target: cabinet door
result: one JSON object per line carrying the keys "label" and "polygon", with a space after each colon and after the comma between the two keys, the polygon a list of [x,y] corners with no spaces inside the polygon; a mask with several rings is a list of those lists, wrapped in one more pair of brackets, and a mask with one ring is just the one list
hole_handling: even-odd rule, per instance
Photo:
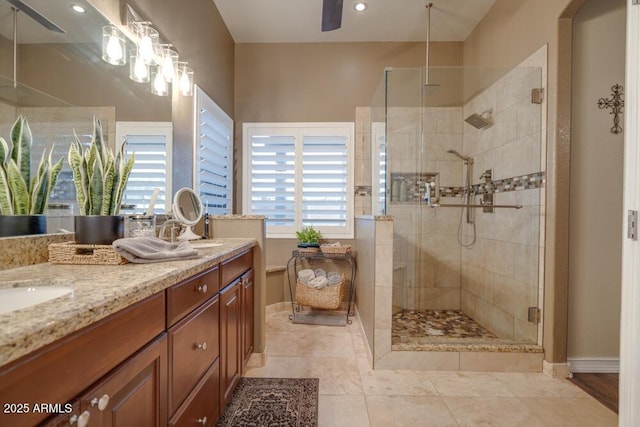
{"label": "cabinet door", "polygon": [[205,304],[169,330],[169,352],[170,356],[169,375],[169,413],[172,414],[184,400],[209,367],[219,355],[219,299],[217,295]]}
{"label": "cabinet door", "polygon": [[80,409],[83,413],[88,410],[90,416],[89,423],[90,427],[99,426],[165,426],[167,422],[167,342],[166,333],[161,336],[122,364],[109,374],[92,389],[83,395],[80,399]]}
{"label": "cabinet door", "polygon": [[238,279],[224,289],[220,295],[220,350],[221,388],[221,403],[220,407],[223,408],[240,377],[241,371],[241,343],[240,339],[241,289],[241,281]]}
{"label": "cabinet door", "polygon": [[242,371],[243,373],[253,351],[254,331],[254,272],[253,268],[241,276],[242,290],[242,308],[241,319],[242,329],[241,333],[242,339],[242,355],[243,359],[242,364]]}

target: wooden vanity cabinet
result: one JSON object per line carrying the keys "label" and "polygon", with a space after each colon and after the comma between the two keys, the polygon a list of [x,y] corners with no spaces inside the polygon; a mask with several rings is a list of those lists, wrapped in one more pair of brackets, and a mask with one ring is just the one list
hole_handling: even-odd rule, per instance
{"label": "wooden vanity cabinet", "polygon": [[220,381],[220,407],[223,408],[228,401],[243,371],[249,356],[253,349],[253,289],[253,251],[247,251],[222,263],[220,267],[222,289],[220,293],[220,368],[221,372]]}
{"label": "wooden vanity cabinet", "polygon": [[241,280],[237,279],[222,290],[220,296],[220,324],[221,352],[220,357],[221,373],[220,396],[221,402],[220,407],[223,408],[231,395],[241,375],[242,368],[241,343],[241,326],[240,322],[241,310]]}
{"label": "wooden vanity cabinet", "polygon": [[135,355],[130,358],[88,391],[80,399],[80,414],[89,413],[89,426],[94,427],[110,426],[117,427],[140,426],[164,426],[167,422],[167,395],[165,391],[167,386],[167,336],[163,334]]}
{"label": "wooden vanity cabinet", "polygon": [[254,269],[252,268],[241,276],[241,335],[242,373],[244,373],[248,362],[253,352],[254,328]]}
{"label": "wooden vanity cabinet", "polygon": [[[32,405],[27,413],[19,414],[1,414],[0,424],[10,426],[35,425],[54,414],[46,411],[35,411],[33,405],[43,403],[64,405],[77,399],[79,395],[159,335],[164,331],[165,305],[164,293],[153,296],[134,304],[99,321],[48,345],[37,351],[0,368],[0,402],[18,402]],[[162,374],[166,377],[166,369]]]}

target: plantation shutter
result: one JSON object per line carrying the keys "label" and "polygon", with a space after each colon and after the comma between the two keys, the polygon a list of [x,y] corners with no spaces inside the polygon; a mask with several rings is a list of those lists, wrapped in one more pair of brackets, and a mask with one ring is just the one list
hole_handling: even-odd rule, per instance
{"label": "plantation shutter", "polygon": [[353,232],[353,137],[354,127],[352,123],[245,123],[243,137],[245,158],[244,165],[244,213],[266,216],[267,237],[295,238],[295,232],[305,226],[313,226],[328,238],[352,238]]}
{"label": "plantation shutter", "polygon": [[171,203],[171,150],[172,128],[171,123],[117,122],[117,139],[119,148],[126,138],[125,157],[129,157],[135,152],[135,163],[128,180],[121,204],[127,206],[126,213],[145,213],[149,206],[154,189],[159,187],[160,191],[156,201],[153,211],[156,214],[165,213]]}
{"label": "plantation shutter", "polygon": [[291,134],[274,135],[262,134],[258,133],[251,136],[251,213],[259,215],[265,215],[267,218],[266,222],[268,226],[283,227],[291,227],[295,225],[295,199],[296,184],[295,180],[296,170],[295,162],[296,152],[295,144],[296,140],[295,135]]}
{"label": "plantation shutter", "polygon": [[305,135],[303,139],[302,156],[302,221],[303,226],[326,227],[334,227],[345,226],[348,213],[347,197],[351,194],[347,192],[348,170],[347,156],[348,140],[347,136],[313,136]]}
{"label": "plantation shutter", "polygon": [[197,183],[196,189],[208,214],[217,215],[232,214],[233,174],[233,120],[209,98],[199,87],[196,93],[197,101],[197,114],[196,131],[197,139],[195,160],[196,164],[195,170],[197,175],[193,181]]}

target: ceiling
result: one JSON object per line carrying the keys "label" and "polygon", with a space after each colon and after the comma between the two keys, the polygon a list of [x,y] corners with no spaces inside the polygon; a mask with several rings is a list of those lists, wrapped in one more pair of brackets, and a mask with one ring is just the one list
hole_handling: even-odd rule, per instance
{"label": "ceiling", "polygon": [[[321,22],[322,0],[213,0],[236,43],[286,43],[309,42],[356,42],[379,41],[425,41],[427,24],[426,0],[367,0],[368,8],[363,12],[356,12],[353,7],[355,0],[344,0],[342,25],[340,29],[324,33],[320,31]],[[430,0],[433,4],[431,15],[431,41],[464,41],[496,0]]]}
{"label": "ceiling", "polygon": [[[65,34],[50,31],[42,26],[24,12],[17,12],[17,43],[63,43],[100,41],[101,35],[100,29],[106,23],[105,18],[84,0],[65,1],[53,0],[23,0],[24,3],[63,29]],[[13,12],[11,4],[4,0],[0,0],[0,35],[13,41]],[[75,4],[84,6],[86,10],[85,14],[80,15],[72,11],[70,5]]]}

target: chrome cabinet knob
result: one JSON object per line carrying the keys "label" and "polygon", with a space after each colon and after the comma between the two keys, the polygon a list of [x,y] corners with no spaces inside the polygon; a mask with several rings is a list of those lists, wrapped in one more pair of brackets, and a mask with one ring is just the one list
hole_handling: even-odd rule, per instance
{"label": "chrome cabinet knob", "polygon": [[197,291],[203,293],[207,293],[208,289],[208,286],[205,284],[204,284],[197,287]]}
{"label": "chrome cabinet knob", "polygon": [[205,415],[205,417],[198,419],[197,422],[203,425],[206,425],[207,421],[207,417]]}
{"label": "chrome cabinet knob", "polygon": [[104,394],[103,396],[99,398],[95,397],[90,401],[91,406],[94,407],[98,406],[98,410],[103,411],[107,407],[109,402],[109,398],[108,394]]}
{"label": "chrome cabinet knob", "polygon": [[196,349],[200,350],[205,351],[207,347],[207,343],[205,342],[201,342],[203,343],[196,343]]}

